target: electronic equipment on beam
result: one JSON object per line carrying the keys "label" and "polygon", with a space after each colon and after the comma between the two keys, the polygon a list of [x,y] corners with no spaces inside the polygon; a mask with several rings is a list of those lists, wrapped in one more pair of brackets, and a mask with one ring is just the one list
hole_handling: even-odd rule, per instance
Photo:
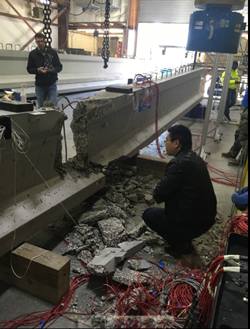
{"label": "electronic equipment on beam", "polygon": [[18,113],[25,112],[33,111],[34,106],[33,105],[32,103],[28,103],[19,101],[13,101],[15,100],[10,101],[0,100],[0,110],[8,111],[10,112],[14,112]]}

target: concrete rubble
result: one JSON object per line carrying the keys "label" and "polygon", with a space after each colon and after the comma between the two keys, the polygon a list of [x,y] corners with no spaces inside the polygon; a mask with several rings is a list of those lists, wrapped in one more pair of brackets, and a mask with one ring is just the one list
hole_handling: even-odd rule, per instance
{"label": "concrete rubble", "polygon": [[[167,315],[161,316],[128,316],[106,315],[99,314],[91,317],[91,322],[90,326],[93,328],[104,328],[108,329],[119,328],[157,328],[161,329],[166,328],[180,328],[183,326],[177,326],[175,319],[172,317]],[[78,328],[82,328],[87,322],[89,320],[82,317],[78,322]]]}
{"label": "concrete rubble", "polygon": [[112,277],[112,280],[118,283],[125,285],[130,286],[136,283],[146,284],[149,282],[150,278],[150,276],[144,273],[141,273],[137,271],[132,270],[128,268],[126,268],[122,270],[117,269]]}
{"label": "concrete rubble", "polygon": [[119,244],[118,247],[121,249],[126,252],[126,258],[130,258],[131,257],[145,247],[145,242],[143,241],[131,241],[129,242],[124,242]]}
{"label": "concrete rubble", "polygon": [[116,268],[121,262],[130,257],[142,249],[146,244],[142,241],[130,241],[132,242],[127,242],[119,244],[119,248],[107,248],[103,250],[97,255],[92,260],[87,266],[90,271],[98,275],[103,275],[110,274],[115,272]]}
{"label": "concrete rubble", "polygon": [[103,250],[102,250],[100,254],[96,256],[95,257],[87,266],[90,272],[95,274],[98,275],[104,275],[109,274],[114,272],[119,263],[121,263],[125,258],[126,252],[122,250],[119,248],[107,248]]}
{"label": "concrete rubble", "polygon": [[126,263],[128,263],[128,267],[133,270],[138,271],[145,271],[149,270],[152,266],[150,263],[143,259],[139,260],[141,259],[131,259]]}
{"label": "concrete rubble", "polygon": [[[154,248],[150,248],[149,245],[155,246],[163,249],[166,243],[164,240],[147,228],[141,218],[142,211],[137,209],[145,209],[155,203],[152,194],[153,189],[158,180],[151,175],[145,176],[139,176],[136,167],[122,164],[115,162],[105,168],[105,172],[107,181],[107,190],[93,205],[91,210],[83,213],[79,219],[79,224],[65,239],[68,244],[65,254],[75,255],[82,263],[91,265],[94,257],[100,255],[100,251],[110,248],[118,248],[116,251],[118,256],[112,255],[107,256],[105,250],[103,258],[108,259],[102,262],[99,270],[100,274],[115,272],[117,264],[124,260],[124,256],[119,247],[121,242],[125,242],[132,239],[141,241],[147,245],[143,250],[144,254],[150,256],[154,254]],[[202,256],[202,261],[207,265],[216,252],[215,248],[211,249],[210,240],[212,239],[217,241],[216,237],[221,235],[223,228],[223,221],[218,221],[209,233],[194,241],[195,248]],[[135,264],[133,270],[139,270]],[[95,273],[95,265],[93,270]],[[116,260],[114,261],[113,256]]]}
{"label": "concrete rubble", "polygon": [[67,235],[65,239],[66,242],[68,243],[67,248],[64,254],[71,254],[78,255],[81,251],[86,250],[90,251],[91,253],[95,255],[95,253],[104,248],[105,246],[102,240],[99,230],[88,225],[84,224],[79,224],[81,225],[76,226],[73,232]]}
{"label": "concrete rubble", "polygon": [[103,240],[106,246],[111,247],[116,247],[121,241],[125,241],[127,238],[127,233],[121,221],[117,218],[109,218],[111,219],[103,220],[98,222],[98,226],[102,235]]}
{"label": "concrete rubble", "polygon": [[142,235],[147,229],[146,224],[145,226],[144,222],[141,222],[130,230],[128,232],[129,237],[133,238],[134,239],[135,239]]}

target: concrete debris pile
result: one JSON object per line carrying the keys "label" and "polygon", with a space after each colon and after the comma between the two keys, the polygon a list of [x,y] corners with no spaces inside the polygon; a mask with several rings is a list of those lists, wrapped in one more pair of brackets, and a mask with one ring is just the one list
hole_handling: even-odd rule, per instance
{"label": "concrete debris pile", "polygon": [[138,271],[145,271],[149,270],[152,266],[150,263],[143,259],[132,259],[128,260],[128,267],[133,270]]}
{"label": "concrete debris pile", "polygon": [[[147,230],[141,218],[141,212],[138,221],[133,223],[133,217],[137,216],[136,207],[140,202],[143,208],[147,207],[146,202],[152,203],[152,198],[149,197],[155,183],[153,176],[148,176],[142,177],[137,175],[137,169],[133,166],[122,166],[118,163],[112,163],[106,170],[108,185],[107,192],[93,205],[92,210],[83,213],[79,219],[78,224],[71,233],[67,235],[65,239],[67,246],[63,254],[74,255],[82,262],[86,264],[101,251],[107,247],[116,248],[122,242],[138,238]],[[130,223],[130,230],[128,227]]]}
{"label": "concrete debris pile", "polygon": [[117,248],[106,248],[99,253],[87,266],[90,272],[99,275],[105,275],[110,274],[115,272],[118,265],[127,258],[129,258],[135,254],[142,249],[145,245],[144,241],[132,241],[130,242],[124,242],[119,244]]}
{"label": "concrete debris pile", "polygon": [[[149,328],[147,329],[156,328],[162,329],[165,328],[181,328],[182,326],[177,324],[173,317],[167,315],[163,316],[129,316],[107,315],[103,315],[99,314],[91,317],[91,321],[90,326],[93,328],[104,328],[108,329],[119,328]],[[78,322],[78,327],[81,328],[84,326],[89,319],[85,319],[82,317]]]}
{"label": "concrete debris pile", "polygon": [[146,285],[150,280],[150,276],[144,273],[140,273],[137,271],[132,270],[127,268],[126,268],[122,270],[117,269],[112,278],[112,280],[118,283],[128,286],[138,283]]}
{"label": "concrete debris pile", "polygon": [[73,232],[69,234],[65,237],[65,241],[67,244],[67,248],[64,254],[77,255],[83,251],[88,251],[92,254],[94,254],[100,250],[102,250],[105,246],[102,240],[99,230],[88,225],[84,224],[79,224],[81,225],[76,226]]}
{"label": "concrete debris pile", "polygon": [[99,221],[98,224],[104,242],[106,246],[110,247],[114,247],[118,245],[119,242],[124,241],[127,239],[127,234],[125,228],[122,223],[118,218],[110,218],[110,219]]}
{"label": "concrete debris pile", "polygon": [[151,175],[146,176],[142,176],[138,175],[136,167],[132,166],[120,166],[116,163],[112,163],[105,171],[107,182],[110,187],[108,192],[106,193],[105,198],[108,201],[116,204],[122,209],[127,212],[127,214],[133,217],[136,215],[136,208],[138,204],[145,204],[145,208],[150,205],[154,204],[152,193],[154,187],[156,183],[156,179]]}

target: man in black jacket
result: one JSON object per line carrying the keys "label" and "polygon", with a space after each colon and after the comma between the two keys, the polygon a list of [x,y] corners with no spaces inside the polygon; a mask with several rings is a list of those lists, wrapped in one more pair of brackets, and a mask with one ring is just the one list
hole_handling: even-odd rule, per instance
{"label": "man in black jacket", "polygon": [[174,159],[170,161],[167,167],[165,175],[157,185],[153,193],[155,201],[159,203],[165,202],[165,209],[159,208],[150,208],[145,211],[143,215],[143,219],[147,225],[165,239],[170,245],[172,249],[178,253],[185,254],[192,252],[192,240],[198,237],[210,229],[215,222],[217,207],[217,202],[212,183],[205,162],[192,151],[192,136],[189,129],[181,125],[176,125],[169,129],[169,134],[166,140],[166,148],[168,155],[174,156]]}
{"label": "man in black jacket", "polygon": [[35,39],[37,46],[37,48],[31,51],[29,55],[27,67],[27,71],[31,74],[35,74],[36,76],[35,89],[37,101],[37,106],[38,108],[42,107],[45,101],[51,102],[55,107],[57,103],[57,83],[58,77],[57,73],[59,73],[62,69],[62,65],[60,61],[57,52],[51,48],[45,49],[45,37],[42,33],[38,33],[35,35]]}

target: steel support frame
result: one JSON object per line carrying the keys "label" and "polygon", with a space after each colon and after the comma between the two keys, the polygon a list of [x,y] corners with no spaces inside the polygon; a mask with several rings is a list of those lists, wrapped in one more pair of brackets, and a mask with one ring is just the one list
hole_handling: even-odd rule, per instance
{"label": "steel support frame", "polygon": [[[21,20],[25,19],[27,21],[38,23],[43,23],[42,20],[37,19],[29,17],[24,16],[20,17],[20,16],[8,13],[2,12],[0,12],[0,16],[4,16],[5,17],[17,19]],[[57,26],[59,25],[55,23],[54,23],[50,25]]]}
{"label": "steel support frame", "polygon": [[12,9],[13,10],[15,11],[18,16],[19,17],[23,20],[26,25],[34,32],[32,33],[36,33],[36,31],[34,29],[30,24],[20,13],[11,3],[9,0],[5,0],[5,1]]}
{"label": "steel support frame", "polygon": [[217,120],[217,125],[221,124],[223,120],[223,117],[227,101],[227,99],[229,88],[230,81],[232,69],[233,59],[234,61],[234,55],[230,54],[231,55],[228,55],[226,67],[226,72],[225,79],[223,84],[223,88],[219,109]]}
{"label": "steel support frame", "polygon": [[[51,21],[51,24],[62,15],[64,14],[67,9],[68,8],[65,8],[59,12]],[[22,51],[35,39],[35,35],[21,47],[21,51]],[[43,28],[38,31],[39,33],[43,31]]]}
{"label": "steel support frame", "polygon": [[58,49],[63,49],[67,48],[68,44],[68,34],[69,20],[70,4],[70,0],[66,0],[63,6],[59,4],[58,5],[58,13],[60,13],[60,11],[66,7],[67,10],[65,11],[63,15],[61,15],[58,19]]}
{"label": "steel support frame", "polygon": [[206,112],[203,129],[202,135],[201,144],[199,151],[199,156],[200,154],[203,158],[205,156],[204,153],[205,152],[204,149],[205,147],[208,134],[210,118],[212,109],[213,107],[214,96],[214,92],[216,84],[216,82],[218,71],[219,56],[220,55],[216,54],[214,62],[214,65],[212,73],[212,78],[209,96]]}

